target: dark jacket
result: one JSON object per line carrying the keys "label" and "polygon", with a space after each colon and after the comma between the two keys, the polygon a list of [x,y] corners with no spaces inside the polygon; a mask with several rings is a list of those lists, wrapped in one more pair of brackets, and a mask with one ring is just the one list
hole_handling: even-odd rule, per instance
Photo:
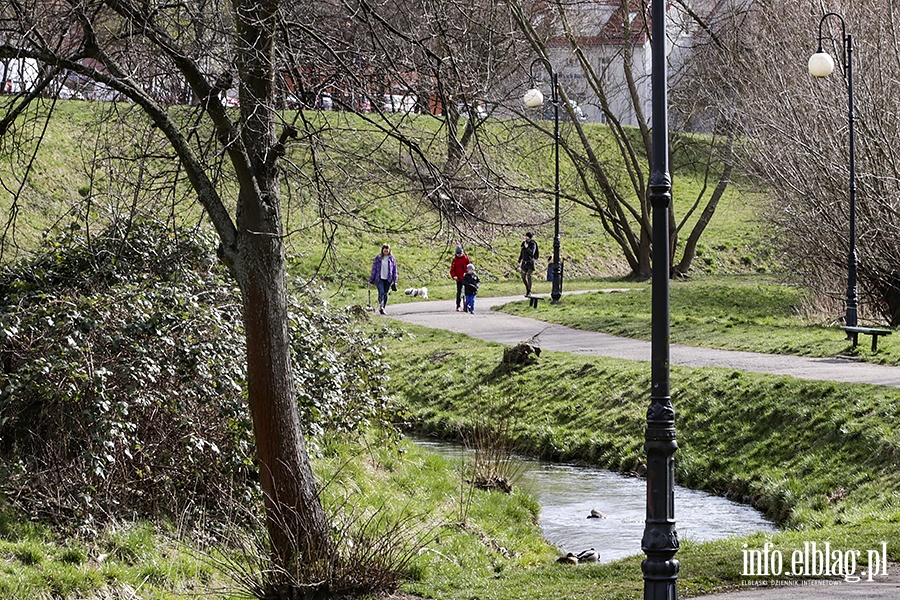
{"label": "dark jacket", "polygon": [[539,251],[537,243],[532,239],[523,241],[518,261],[521,265],[523,269],[530,270],[534,270],[534,263],[539,257]]}
{"label": "dark jacket", "polygon": [[480,284],[480,280],[477,274],[473,272],[467,272],[463,279],[464,293],[468,296],[476,295]]}
{"label": "dark jacket", "polygon": [[[374,284],[380,279],[382,259],[383,256],[380,252],[374,259],[369,280],[369,283]],[[391,253],[387,258],[389,262],[389,274],[388,281],[392,284],[396,284],[398,280],[398,271],[396,261],[393,255]]]}

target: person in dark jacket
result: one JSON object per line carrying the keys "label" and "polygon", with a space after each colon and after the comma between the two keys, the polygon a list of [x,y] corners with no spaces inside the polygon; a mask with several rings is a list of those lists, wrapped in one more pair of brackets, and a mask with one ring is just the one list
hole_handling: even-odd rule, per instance
{"label": "person in dark jacket", "polygon": [[466,268],[471,262],[469,258],[464,252],[462,246],[456,246],[455,255],[451,261],[450,272],[450,276],[456,283],[457,288],[456,297],[456,312],[460,311],[463,288],[463,280],[466,274]]}
{"label": "person in dark jacket", "polygon": [[380,252],[374,259],[369,280],[369,283],[377,286],[379,309],[380,314],[385,314],[385,309],[388,302],[388,297],[391,290],[396,290],[396,284],[398,280],[398,273],[397,264],[395,259],[388,244],[384,244]]}
{"label": "person in dark jacket", "polygon": [[465,301],[464,312],[474,314],[474,308],[475,300],[480,283],[480,279],[476,273],[474,265],[470,263],[466,268],[467,269],[466,274],[463,279],[463,283],[465,295]]}
{"label": "person in dark jacket", "polygon": [[539,251],[537,243],[533,239],[533,233],[527,232],[522,243],[517,266],[521,271],[522,280],[526,289],[525,297],[530,297],[532,289],[533,275],[535,268],[535,262],[539,257]]}

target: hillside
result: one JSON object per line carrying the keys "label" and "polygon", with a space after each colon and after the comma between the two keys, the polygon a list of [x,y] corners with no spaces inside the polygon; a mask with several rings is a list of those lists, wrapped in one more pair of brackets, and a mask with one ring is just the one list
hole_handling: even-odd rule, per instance
{"label": "hillside", "polygon": [[[415,170],[421,166],[388,133],[384,123],[371,116],[337,112],[284,113],[284,121],[302,125],[301,135],[287,158],[283,194],[293,273],[305,280],[315,279],[333,289],[355,288],[364,281],[372,257],[382,242],[391,243],[400,263],[403,280],[410,285],[434,285],[444,280],[453,247],[461,242],[485,281],[515,280],[515,261],[522,232],[533,230],[544,258],[552,256],[553,196],[552,147],[547,140],[514,120],[487,120],[470,146],[467,165],[452,178],[454,206],[436,200],[430,179]],[[184,182],[173,186],[170,181],[184,177],[154,132],[125,105],[61,100],[54,119],[33,113],[8,139],[0,169],[0,181],[6,189],[0,197],[0,208],[9,221],[2,258],[4,262],[40,247],[43,231],[77,220],[86,225],[149,210],[163,219],[192,224],[203,218]],[[739,273],[771,270],[773,266],[758,219],[759,196],[732,187],[723,199],[698,249],[695,273]],[[565,198],[578,195],[576,168],[562,157],[561,254],[566,264],[565,279],[624,276],[629,269],[596,215]],[[445,146],[443,122],[429,115],[393,116],[390,125],[413,141],[415,149],[439,166]],[[703,188],[699,172],[673,173],[675,214],[678,221]],[[603,142],[604,127],[586,123],[587,133]],[[216,178],[223,190],[234,189],[228,173]],[[571,123],[562,123],[561,137],[572,135]],[[44,139],[38,148],[33,139],[41,133]],[[191,108],[183,107],[184,117],[188,123]],[[149,151],[154,159],[136,158]]]}

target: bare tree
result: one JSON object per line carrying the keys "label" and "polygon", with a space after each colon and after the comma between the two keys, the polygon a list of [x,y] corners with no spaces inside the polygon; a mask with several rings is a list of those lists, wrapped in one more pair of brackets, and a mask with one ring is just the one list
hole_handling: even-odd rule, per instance
{"label": "bare tree", "polygon": [[[331,198],[332,211],[322,211],[322,222],[332,233],[339,215],[363,214],[349,198],[338,199],[334,190],[357,190],[362,197],[370,190],[382,189],[384,195],[370,200],[381,203],[394,195],[421,196],[440,221],[436,229],[453,235],[466,224],[487,222],[498,217],[505,179],[484,156],[484,147],[497,146],[496,134],[488,130],[487,118],[502,101],[508,78],[520,68],[515,54],[520,45],[510,25],[508,12],[491,2],[467,3],[447,1],[375,3],[359,0],[286,8],[278,60],[283,65],[285,97],[303,96],[310,107],[325,93],[334,99],[335,109],[356,111],[359,117],[349,122],[338,113],[323,112],[312,122],[300,114],[290,123],[298,132],[298,141],[308,147],[307,157],[318,156],[315,163],[294,164],[292,154],[285,168],[303,178],[315,173],[314,185]],[[365,136],[381,135],[394,155],[379,152],[368,155],[355,154],[348,140],[360,137],[360,121],[364,122]],[[366,223],[368,231],[384,231],[384,224]],[[329,185],[327,172],[341,183]],[[387,233],[401,233],[403,224]]]}
{"label": "bare tree", "polygon": [[[566,153],[577,168],[582,196],[571,195],[570,199],[592,210],[619,247],[635,277],[649,278],[652,230],[648,197],[648,162],[650,154],[649,63],[639,54],[650,49],[649,4],[627,0],[587,3],[559,1],[549,4],[512,4],[519,28],[531,44],[534,54],[554,60],[556,71],[564,71],[561,88],[562,108],[572,122],[573,134],[561,140]],[[677,123],[691,129],[700,127],[716,136],[698,142],[695,136],[674,134],[673,149],[692,147],[691,151],[678,153],[692,162],[673,162],[673,173],[677,178],[678,172],[701,172],[700,192],[677,222],[672,211],[670,253],[676,258],[679,235],[689,232],[679,260],[674,261],[673,274],[685,274],[690,270],[697,244],[730,182],[733,166],[731,154],[734,132],[721,111],[715,112],[696,99],[694,86],[701,75],[689,72],[691,51],[706,44],[717,45],[715,30],[729,23],[704,3],[675,2],[669,11],[673,21],[670,58],[673,82],[680,82],[682,93],[672,95],[685,104]],[[592,115],[606,125],[611,148],[606,148],[584,131],[573,106],[580,101]]]}
{"label": "bare tree", "polygon": [[[468,5],[444,3],[392,5],[353,1],[298,5],[275,0],[222,2],[203,0],[168,3],[142,0],[15,0],[0,7],[0,61],[26,61],[36,69],[29,83],[0,99],[0,145],[24,169],[3,182],[14,201],[9,227],[15,227],[15,205],[27,201],[29,177],[49,120],[55,117],[57,97],[108,99],[109,121],[119,127],[117,142],[85,141],[87,171],[122,158],[130,163],[109,186],[133,186],[135,204],[159,198],[184,208],[190,195],[212,223],[220,239],[219,255],[239,284],[246,339],[248,392],[270,537],[278,565],[291,574],[298,564],[327,561],[335,551],[302,434],[292,376],[285,283],[285,202],[316,200],[322,236],[327,240],[359,213],[348,192],[372,177],[396,175],[386,193],[417,192],[445,212],[442,191],[465,216],[484,219],[482,202],[500,177],[489,168],[464,170],[468,162],[486,166],[477,156],[480,101],[491,107],[487,91],[519,68],[515,60],[502,60],[498,53],[516,47],[509,28],[495,12],[486,11],[462,24]],[[355,128],[337,112],[278,111],[283,107],[323,106],[327,96],[343,111],[359,111],[359,118],[395,144],[396,156],[366,156],[349,148],[347,134]],[[412,115],[391,113],[381,101],[399,88],[419,99],[419,117],[438,120],[437,135],[446,135],[445,154],[433,156],[429,128],[403,128]],[[90,176],[82,191],[85,214],[105,196]],[[126,214],[135,208],[121,202],[121,190],[112,212]],[[463,133],[458,133],[461,111],[469,117]]]}
{"label": "bare tree", "polygon": [[462,2],[455,0],[430,0],[426,2],[404,1],[377,6],[361,1],[357,20],[366,28],[372,60],[379,71],[390,75],[385,92],[398,91],[415,95],[417,112],[437,122],[437,132],[443,139],[443,154],[423,148],[417,152],[414,177],[423,187],[422,192],[436,208],[452,219],[459,216],[476,220],[486,217],[486,197],[491,197],[502,176],[492,172],[481,156],[481,144],[491,143],[485,128],[486,119],[504,101],[510,78],[520,70],[518,55],[523,45],[515,36],[508,10],[490,1]]}
{"label": "bare tree", "polygon": [[811,0],[797,4],[757,0],[742,37],[743,51],[735,55],[727,90],[741,100],[737,111],[746,143],[741,148],[741,157],[771,189],[770,216],[788,270],[799,281],[811,285],[820,308],[832,315],[842,314],[846,288],[849,245],[849,186],[848,91],[839,20],[829,19],[823,25],[824,49],[834,57],[837,68],[830,78],[817,80],[807,73],[807,59],[817,48],[818,25],[826,11],[838,11],[846,21],[847,33],[853,36],[853,66],[856,124],[857,248],[859,257],[860,315],[866,319],[882,318],[893,326],[900,325],[900,159],[897,155],[900,133],[895,111],[900,77],[900,23],[895,0],[868,0],[827,4]]}
{"label": "bare tree", "polygon": [[[246,336],[248,395],[257,446],[261,481],[267,508],[267,522],[278,564],[287,569],[299,561],[329,557],[333,547],[301,429],[292,376],[287,314],[279,161],[294,128],[276,129],[275,98],[275,47],[282,2],[236,0],[229,6],[215,2],[150,3],[118,0],[71,2],[46,2],[39,0],[14,0],[0,9],[0,59],[33,59],[43,65],[43,86],[52,87],[60,70],[109,89],[134,103],[160,132],[220,237],[220,256],[239,283]],[[14,120],[26,106],[41,100],[34,88],[8,100],[2,123],[4,132],[16,127]],[[169,110],[166,103],[176,83],[183,82],[197,103],[194,109]],[[221,152],[235,183],[235,197],[227,197],[213,178]],[[240,113],[226,109],[230,90],[236,86]],[[211,131],[219,145],[209,143],[202,131]]]}

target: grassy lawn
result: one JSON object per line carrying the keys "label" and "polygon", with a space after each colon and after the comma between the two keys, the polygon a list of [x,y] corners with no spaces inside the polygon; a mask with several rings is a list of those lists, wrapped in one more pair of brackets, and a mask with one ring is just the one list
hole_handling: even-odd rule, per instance
{"label": "grassy lawn", "polygon": [[[860,344],[855,349],[835,324],[804,316],[804,302],[808,292],[801,288],[776,283],[768,276],[745,275],[726,277],[704,276],[689,280],[672,282],[670,289],[671,343],[725,349],[819,357],[848,356],[869,362],[900,365],[900,335],[879,337],[877,353],[871,353],[870,336],[860,336]],[[543,302],[536,311],[525,300],[501,307],[504,312],[531,317],[580,329],[649,340],[651,320],[651,288],[649,283],[616,283],[598,285],[596,289],[606,288],[625,289],[629,291],[570,295],[555,307]],[[565,290],[579,289],[585,282],[578,282]]]}
{"label": "grassy lawn", "polygon": [[[685,543],[678,557],[683,562],[679,586],[685,596],[740,584],[743,543],[754,549],[769,541],[788,555],[807,541],[831,541],[833,547],[876,549],[885,541],[894,560],[900,555],[896,534],[900,531],[900,480],[895,467],[900,451],[900,407],[896,407],[896,390],[871,386],[812,382],[719,369],[672,368],[672,379],[679,447],[676,457],[676,482],[754,504],[787,528],[781,533],[702,544]],[[502,346],[424,328],[402,327],[391,336],[387,354],[394,367],[393,379],[413,430],[456,439],[460,431],[480,424],[507,431],[518,451],[550,459],[582,462],[621,471],[633,470],[643,459],[643,429],[649,395],[649,368],[626,361],[544,352],[535,365],[507,368],[500,365]],[[639,597],[640,582],[639,558],[570,572],[555,565],[509,568],[492,579],[464,580],[435,593],[432,581],[410,586],[425,595],[443,598],[578,597],[588,593],[603,598]]]}
{"label": "grassy lawn", "polygon": [[[463,482],[462,466],[423,450],[408,441],[374,432],[360,439],[318,438],[312,441],[316,472],[322,483],[323,502],[335,514],[334,529],[342,552],[349,560],[368,555],[368,545],[385,543],[395,555],[414,557],[405,572],[411,586],[422,585],[435,591],[454,581],[469,580],[474,586],[513,565],[518,567],[553,564],[557,553],[541,539],[536,523],[539,506],[533,497],[524,493],[478,492]],[[245,521],[232,524],[210,524],[210,531],[184,531],[173,524],[125,523],[109,525],[104,531],[65,536],[16,516],[8,506],[0,511],[0,598],[18,600],[141,598],[147,600],[178,598],[228,599],[251,598],[248,586],[269,563],[266,549],[256,541],[264,537]],[[235,513],[244,516],[260,507],[245,507]],[[356,539],[346,534],[353,529]]]}
{"label": "grassy lawn", "polygon": [[[404,152],[378,128],[356,114],[312,111],[304,116],[320,151],[320,178],[310,182],[312,163],[309,148],[299,143],[291,147],[290,161],[301,173],[286,173],[283,194],[287,248],[293,275],[320,283],[337,292],[361,284],[382,242],[392,243],[399,260],[403,285],[430,286],[445,282],[454,246],[462,242],[485,281],[515,280],[515,264],[522,233],[533,230],[545,259],[552,255],[553,223],[553,194],[525,193],[496,200],[496,190],[478,190],[486,214],[470,222],[442,218],[422,195],[414,173],[400,158]],[[55,119],[50,120],[26,186],[21,180],[20,156],[9,155],[0,160],[0,178],[10,191],[22,188],[25,194],[16,207],[15,241],[23,253],[42,246],[41,234],[50,226],[65,227],[71,219],[93,218],[94,226],[139,201],[146,209],[193,226],[203,215],[184,183],[170,191],[165,181],[169,160],[137,161],[120,173],[95,156],[97,131],[112,137],[105,141],[111,148],[149,140],[138,119],[123,106],[115,116],[106,112],[113,104],[60,100]],[[757,218],[759,198],[731,186],[698,247],[696,272],[709,273],[770,271],[775,268]],[[551,158],[547,138],[526,129],[513,120],[487,120],[481,130],[475,163],[486,163],[509,179],[505,186],[552,190],[552,172],[545,167]],[[565,200],[561,212],[562,253],[569,277],[590,278],[625,274],[628,268],[595,213]],[[447,147],[440,120],[421,115],[394,124],[418,143],[436,165],[441,163]],[[675,213],[680,220],[702,188],[701,173],[687,169],[676,174]],[[575,166],[563,159],[561,174],[566,195],[580,196]],[[585,123],[587,134],[611,152],[604,127]],[[225,176],[220,183],[223,198],[234,198],[233,183]],[[0,213],[10,210],[10,194],[0,195]],[[155,185],[141,187],[140,180],[153,174]],[[128,193],[131,184],[141,191],[137,198]],[[521,152],[509,152],[511,138]],[[171,108],[178,118],[183,109]],[[25,143],[23,153],[33,149]]]}
{"label": "grassy lawn", "polygon": [[[788,556],[809,541],[845,549],[880,549],[883,540],[893,561],[900,557],[900,478],[895,467],[900,451],[900,413],[895,391],[877,387],[804,381],[718,369],[671,369],[679,448],[675,458],[676,482],[754,504],[784,525],[783,532],[703,543],[681,540],[679,590],[682,597],[741,586],[744,550],[770,543]],[[557,550],[542,541],[536,524],[539,507],[535,499],[517,489],[512,495],[471,489],[463,466],[374,431],[359,440],[327,436],[310,440],[315,470],[323,485],[325,505],[341,514],[341,522],[408,523],[410,532],[397,542],[415,548],[402,591],[441,600],[596,597],[618,599],[641,597],[640,548],[633,557],[610,563],[570,568],[556,563]],[[386,345],[397,416],[412,430],[453,438],[475,425],[504,426],[521,453],[630,471],[643,461],[643,426],[649,394],[649,372],[643,365],[627,361],[544,352],[536,364],[507,369],[499,364],[503,346],[439,331],[375,319],[370,326]],[[99,600],[133,592],[148,600],[174,597],[228,599],[248,596],[234,577],[260,563],[261,548],[239,544],[247,525],[214,529],[227,534],[220,538],[166,524],[118,524],[96,534],[62,536],[6,511],[0,520],[0,597],[18,599],[73,598]]]}
{"label": "grassy lawn", "polygon": [[203,560],[202,553],[189,551],[185,545],[174,538],[170,527],[148,524],[112,524],[101,536],[75,535],[61,537],[59,533],[25,520],[6,508],[0,516],[0,597],[12,600],[40,600],[54,598],[141,598],[146,600],[171,598],[175,594],[187,597],[201,597],[206,591],[222,586],[223,580],[211,561]]}

